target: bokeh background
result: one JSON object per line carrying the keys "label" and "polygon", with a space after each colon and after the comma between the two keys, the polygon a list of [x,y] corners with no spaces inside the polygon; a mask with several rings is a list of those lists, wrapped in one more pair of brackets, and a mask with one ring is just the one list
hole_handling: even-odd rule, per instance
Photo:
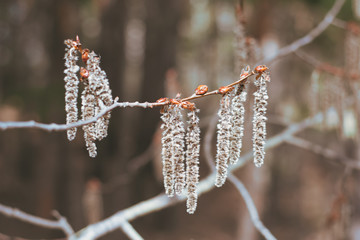
{"label": "bokeh background", "polygon": [[[83,0],[79,1],[15,0],[1,0],[0,5],[0,121],[17,121],[34,120],[45,123],[65,123],[64,96],[64,40],[79,35],[83,45],[101,55],[101,65],[108,75],[114,98],[118,96],[120,101],[153,101],[164,96],[173,97],[179,92],[184,96],[190,95],[198,84],[207,84],[212,90],[238,79],[239,69],[234,69],[236,59],[234,30],[237,26],[236,7],[240,1],[230,0]],[[33,129],[6,130],[0,132],[0,202],[38,216],[52,218],[51,212],[54,208],[66,217],[75,230],[79,230],[91,222],[98,221],[118,211],[163,192],[161,171],[159,117],[159,109],[116,109],[112,114],[108,137],[98,144],[98,156],[92,160],[88,155],[80,129],[74,142],[68,142],[65,132],[49,132]],[[245,183],[257,206],[264,223],[278,239],[360,239],[360,180],[358,171],[349,169],[337,159],[330,160],[323,156],[288,144],[284,144],[268,151],[264,166],[258,170],[250,162],[235,174]],[[131,222],[145,239],[263,239],[253,227],[241,196],[229,182],[200,197],[195,215],[187,214],[184,202]],[[243,16],[246,34],[258,41],[258,49],[264,57],[271,56],[281,47],[306,34],[321,21],[334,2],[326,0],[255,0],[243,2]],[[310,116],[312,107],[311,83],[314,67],[292,54],[269,64],[272,80],[269,87],[269,112],[268,137],[273,136],[288,126]],[[356,125],[345,138],[334,128],[318,126],[298,134],[303,138],[358,161],[359,155]],[[321,61],[340,67],[344,66],[344,50],[346,30],[331,25],[325,32],[302,50]],[[30,239],[64,237],[61,231],[44,229],[0,215],[0,234]],[[217,111],[219,96],[195,101],[201,112],[200,118],[203,134],[207,129],[212,115]],[[347,0],[338,17],[345,21],[357,21],[352,10],[352,2]],[[251,117],[248,113],[243,152],[251,150]],[[100,239],[128,239],[119,230]],[[210,172],[202,156],[200,165],[202,178]]]}

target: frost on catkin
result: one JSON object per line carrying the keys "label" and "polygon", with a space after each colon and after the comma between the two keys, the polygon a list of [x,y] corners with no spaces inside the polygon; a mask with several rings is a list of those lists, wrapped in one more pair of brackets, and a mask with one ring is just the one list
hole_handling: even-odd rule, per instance
{"label": "frost on catkin", "polygon": [[[66,48],[66,52],[64,57],[65,61],[65,65],[66,69],[64,70],[65,76],[64,80],[65,82],[65,109],[67,114],[66,119],[66,124],[70,124],[78,121],[78,110],[77,106],[78,90],[79,80],[77,76],[77,72],[79,71],[79,67],[77,64],[78,57],[77,55],[77,51],[72,45],[72,40],[65,40]],[[72,128],[67,131],[67,136],[70,141],[75,138],[77,129],[76,128]]]}
{"label": "frost on catkin", "polygon": [[[111,106],[113,104],[113,100],[110,87],[109,86],[109,82],[107,78],[106,74],[100,67],[100,58],[93,52],[91,52],[87,61],[87,69],[89,72],[88,82],[89,84],[89,89],[95,97],[96,107],[95,114],[97,114],[102,110],[107,107]],[[109,111],[103,116],[99,118],[95,124],[96,134],[96,139],[101,140],[107,136],[109,121],[111,115]]]}
{"label": "frost on catkin", "polygon": [[187,212],[191,214],[195,212],[197,204],[198,195],[197,194],[197,187],[199,180],[199,165],[200,143],[200,136],[199,117],[195,114],[200,110],[197,110],[188,112],[188,125],[186,135],[186,143],[187,147],[186,154],[186,175],[187,197]]}
{"label": "frost on catkin", "polygon": [[[91,92],[88,85],[87,86],[86,84],[81,96],[82,100],[82,120],[87,120],[93,118],[95,115],[95,111],[96,101],[95,97]],[[94,158],[97,154],[95,141],[96,139],[96,134],[95,123],[92,123],[85,125],[82,127],[84,132],[84,137],[87,149],[89,153],[89,156]]]}
{"label": "frost on catkin", "polygon": [[[229,163],[232,164],[236,164],[236,163],[240,157],[241,150],[242,146],[242,138],[244,134],[244,121],[245,109],[244,104],[246,101],[246,97],[247,93],[243,90],[241,90],[241,92],[232,99],[231,116],[231,129],[230,134],[231,132],[230,141],[230,154]],[[239,88],[243,88],[243,86],[238,86]]]}
{"label": "frost on catkin", "polygon": [[268,97],[266,84],[270,81],[270,77],[268,73],[264,73],[256,79],[254,83],[258,90],[254,94],[254,105],[253,128],[253,145],[254,163],[256,167],[261,167],[264,161],[265,151],[266,127],[266,122],[267,118],[265,116]]}
{"label": "frost on catkin", "polygon": [[172,149],[172,131],[173,127],[171,124],[171,118],[172,120],[171,112],[171,108],[173,108],[173,106],[168,106],[170,107],[165,107],[164,111],[161,117],[161,118],[163,122],[161,126],[162,131],[162,140],[161,138],[162,145],[162,150],[161,154],[162,154],[163,169],[164,183],[165,193],[170,197],[174,196],[174,165],[173,161],[171,147]]}
{"label": "frost on catkin", "polygon": [[181,195],[185,187],[185,141],[184,143],[185,133],[184,124],[182,120],[182,115],[181,110],[179,106],[175,106],[172,110],[171,118],[172,132],[171,131],[172,139],[172,161],[175,165],[174,169],[175,173],[175,184],[174,186],[176,194]]}
{"label": "frost on catkin", "polygon": [[230,118],[231,120],[231,97],[228,93],[221,98],[220,104],[220,108],[218,112],[219,120],[217,127],[218,131],[217,132],[217,144],[216,167],[216,176],[215,185],[220,188],[225,182],[227,177],[227,173],[228,163],[230,152],[230,146],[229,141],[231,125]]}

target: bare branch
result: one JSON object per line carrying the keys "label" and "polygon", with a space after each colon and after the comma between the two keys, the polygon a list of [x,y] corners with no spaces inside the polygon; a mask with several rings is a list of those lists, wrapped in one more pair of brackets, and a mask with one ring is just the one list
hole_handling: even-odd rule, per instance
{"label": "bare branch", "polygon": [[272,234],[264,225],[261,220],[260,221],[259,215],[253,200],[252,199],[249,193],[246,188],[241,181],[232,174],[230,173],[228,177],[228,179],[232,182],[239,192],[243,198],[247,207],[249,214],[254,225],[259,232],[268,240],[276,240],[276,239]]}
{"label": "bare branch", "polygon": [[263,59],[258,62],[262,64],[267,64],[272,61],[280,58],[294,52],[300,48],[310,43],[323,32],[327,29],[328,26],[332,23],[344,4],[345,0],[336,0],[333,6],[329,11],[321,22],[305,36],[284,47],[283,47],[278,51],[276,55]]}
{"label": "bare branch", "polygon": [[121,226],[121,228],[123,231],[130,239],[135,240],[143,240],[142,236],[137,232],[129,222],[125,221]]}
{"label": "bare branch", "polygon": [[351,169],[360,169],[360,164],[357,160],[351,159],[331,149],[323,147],[313,142],[308,141],[295,136],[291,136],[285,140],[286,142],[290,144],[306,150],[311,151],[315,153],[323,156],[326,158],[330,159],[339,160],[338,162]]}
{"label": "bare branch", "polygon": [[341,19],[335,18],[332,23],[332,25],[333,25],[340,28],[345,29],[347,29],[347,22]]}
{"label": "bare branch", "polygon": [[16,122],[0,122],[0,129],[3,130],[19,128],[35,128],[45,130],[50,132],[53,131],[64,131],[75,127],[79,127],[87,124],[96,122],[97,120],[108,112],[116,108],[136,107],[147,108],[151,108],[159,105],[156,103],[152,103],[146,102],[142,103],[136,102],[115,102],[110,106],[105,108],[97,115],[90,119],[69,124],[58,124],[52,123],[50,124],[38,123],[34,121]]}
{"label": "bare branch", "polygon": [[[169,105],[170,103],[169,101],[161,102],[145,102],[141,103],[137,101],[135,102],[117,102],[117,97],[114,102],[110,107],[106,107],[95,116],[87,120],[84,120],[69,124],[57,124],[53,123],[49,124],[40,123],[33,121],[4,122],[0,122],[0,130],[4,130],[22,128],[35,128],[45,130],[50,132],[53,131],[63,131],[74,128],[80,127],[95,122],[107,113],[111,111],[116,108],[138,107],[143,108],[151,108],[161,106]],[[194,100],[200,98],[213,95],[222,95],[218,90],[213,90],[202,95],[198,95],[194,94],[189,97],[184,98],[179,100],[179,102]],[[236,81],[226,86],[227,87],[231,87],[241,83],[245,83],[249,77],[257,74],[253,71],[248,74],[243,75]]]}
{"label": "bare branch", "polygon": [[66,219],[58,213],[56,211],[54,214],[58,219],[57,221],[53,220],[49,220],[34,216],[15,208],[11,208],[4,205],[0,204],[0,213],[3,214],[8,217],[17,219],[28,223],[46,228],[55,229],[59,229],[63,231],[68,237],[72,235],[74,232],[70,225],[68,223]]}

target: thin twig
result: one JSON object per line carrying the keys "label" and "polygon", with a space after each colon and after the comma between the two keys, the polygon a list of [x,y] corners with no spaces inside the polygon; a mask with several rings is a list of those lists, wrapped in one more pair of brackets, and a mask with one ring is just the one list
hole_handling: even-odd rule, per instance
{"label": "thin twig", "polygon": [[[124,209],[118,212],[106,219],[97,223],[89,225],[71,237],[70,240],[88,240],[95,239],[117,229],[122,225],[124,221],[130,221],[153,212],[159,211],[182,201],[186,200],[186,196],[179,196],[171,198],[167,197],[164,193],[134,205],[126,209]],[[316,124],[321,123],[323,116],[320,112],[314,117],[306,119],[300,123],[291,125],[279,134],[269,139],[264,147],[267,149],[273,148],[281,144],[291,136],[303,130]],[[198,194],[200,195],[206,193],[214,188],[215,173],[213,172],[206,177],[206,178],[199,182],[198,189]],[[244,165],[247,161],[251,160],[253,155],[252,152],[248,152],[238,160],[238,162],[230,167],[230,171],[234,171]]]}
{"label": "thin twig", "polygon": [[347,29],[347,22],[341,19],[335,18],[332,23],[332,25],[333,25],[340,28],[345,29]]}
{"label": "thin twig", "polygon": [[135,240],[142,240],[144,239],[133,227],[129,222],[126,221],[125,220],[121,226],[121,228],[123,231],[130,239]]}
{"label": "thin twig", "polygon": [[276,239],[268,229],[264,225],[260,219],[259,215],[253,200],[252,199],[249,193],[243,183],[237,178],[232,174],[230,173],[228,176],[228,178],[233,184],[237,189],[243,198],[249,212],[249,214],[254,225],[259,232],[268,240],[276,240]]}
{"label": "thin twig", "polygon": [[298,137],[293,136],[289,136],[285,141],[290,144],[306,150],[311,151],[315,153],[323,156],[326,158],[330,159],[339,160],[338,162],[351,169],[360,169],[360,164],[359,162],[355,160],[338,153],[338,152],[328,148],[326,148],[317,144]]}
{"label": "thin twig", "polygon": [[[4,122],[0,122],[0,130],[4,130],[22,128],[35,128],[45,130],[50,132],[53,131],[63,131],[74,128],[81,127],[81,126],[96,122],[102,116],[116,108],[138,107],[143,108],[150,108],[168,105],[171,103],[169,101],[163,102],[145,102],[141,103],[137,101],[135,102],[119,102],[115,99],[114,103],[110,106],[106,107],[95,116],[87,120],[82,120],[74,123],[68,124],[57,124],[53,123],[49,124],[40,123],[33,121]],[[188,101],[194,100],[200,98],[213,95],[222,95],[217,89],[202,95],[196,95],[194,94],[188,97],[179,100],[179,102]],[[249,77],[257,74],[253,71],[246,75],[241,76],[240,79],[224,87],[231,87],[236,85],[242,83],[246,82]]]}
{"label": "thin twig", "polygon": [[58,220],[50,220],[31,215],[20,210],[15,208],[8,207],[4,205],[0,204],[0,213],[8,217],[18,219],[25,222],[35,225],[47,228],[54,229],[59,229],[63,231],[68,237],[75,233],[64,217],[57,213],[58,214],[55,213]]}
{"label": "thin twig", "polygon": [[359,74],[353,73],[350,74],[344,70],[344,68],[334,66],[328,63],[322,62],[317,59],[314,57],[302,51],[299,50],[295,52],[296,57],[297,56],[305,62],[312,66],[316,69],[320,71],[322,71],[338,77],[343,78],[345,77],[350,79],[354,79],[355,80],[360,78]]}
{"label": "thin twig", "polygon": [[269,64],[270,62],[285,56],[289,54],[294,52],[305,45],[309,44],[310,43],[323,32],[327,29],[327,28],[334,20],[334,19],[341,9],[345,1],[346,0],[336,0],[333,6],[329,11],[321,22],[305,36],[284,47],[283,47],[278,51],[276,55],[263,59],[259,62],[262,64]]}

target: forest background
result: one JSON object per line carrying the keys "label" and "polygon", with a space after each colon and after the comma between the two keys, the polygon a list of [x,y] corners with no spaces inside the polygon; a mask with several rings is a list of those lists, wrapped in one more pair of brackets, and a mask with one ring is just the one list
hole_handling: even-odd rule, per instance
{"label": "forest background", "polygon": [[[173,97],[179,92],[184,96],[189,96],[199,84],[207,84],[212,90],[237,80],[241,69],[234,69],[236,58],[234,30],[237,26],[236,7],[240,1],[198,0],[187,1],[173,0],[149,0],[47,1],[1,0],[0,8],[0,121],[20,121],[33,120],[44,123],[64,123],[64,40],[79,35],[82,43],[100,55],[102,68],[106,71],[114,97],[118,96],[120,101],[155,101],[162,96]],[[127,108],[113,110],[107,138],[98,144],[98,156],[94,159],[89,157],[82,137],[78,136],[72,143],[67,141],[65,132],[48,132],[37,129],[15,129],[0,132],[0,203],[40,217],[51,219],[54,208],[66,218],[75,231],[133,205],[162,193],[160,112],[156,109],[137,109]],[[258,168],[248,163],[234,173],[245,184],[253,199],[265,226],[279,239],[358,239],[360,235],[360,190],[357,186],[359,180],[359,145],[356,112],[344,107],[345,131],[337,122],[325,121],[299,133],[297,138],[283,139],[281,145],[267,151],[264,167]],[[354,1],[345,1],[334,24],[298,52],[266,62],[271,71],[271,81],[269,85],[268,126],[268,138],[314,115],[314,107],[320,99],[319,111],[331,117],[324,109],[332,103],[331,94],[323,90],[320,97],[314,95],[313,78],[320,74],[325,80],[340,76],[334,70],[346,71],[347,36],[358,24],[354,10]],[[254,227],[241,195],[232,184],[228,183],[200,196],[197,210],[194,215],[187,214],[183,203],[147,215],[130,222],[145,239],[262,239]],[[319,0],[259,0],[242,2],[246,34],[257,40],[263,59],[271,59],[283,47],[302,37],[317,26],[332,7],[335,1]],[[61,238],[65,235],[59,230],[46,229],[0,215],[0,234],[25,238]],[[217,112],[219,98],[212,97],[195,102],[200,109],[202,136],[200,172],[202,180],[210,171],[204,159],[203,137],[212,124],[212,116]],[[251,119],[246,122],[243,154],[251,150]],[[127,239],[121,231],[115,231],[100,239]],[[87,204],[90,197],[95,197],[97,205]],[[356,41],[353,52],[360,53]],[[254,69],[256,62],[248,62]],[[215,157],[214,139],[212,152]],[[248,105],[247,112],[253,111]]]}

